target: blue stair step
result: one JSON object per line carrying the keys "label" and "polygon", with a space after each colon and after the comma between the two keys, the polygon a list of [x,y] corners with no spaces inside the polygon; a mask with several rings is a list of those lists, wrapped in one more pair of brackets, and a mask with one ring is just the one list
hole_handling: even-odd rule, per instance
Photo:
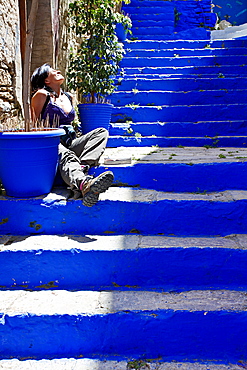
{"label": "blue stair step", "polygon": [[0,237],[1,252],[0,257],[2,268],[0,272],[1,291],[8,290],[37,291],[48,290],[53,291],[58,290],[79,291],[96,290],[128,291],[132,290],[178,292],[192,290],[212,289],[217,290],[246,290],[247,282],[247,273],[246,269],[247,257],[246,243],[247,235],[234,235],[225,237],[195,238],[190,237],[184,238],[157,236],[127,235],[101,236],[97,235],[77,236],[64,235],[62,236],[50,235],[22,236],[7,235]]}
{"label": "blue stair step", "polygon": [[[152,292],[68,292],[63,290],[50,292],[1,292],[1,302],[2,324],[0,328],[0,334],[3,338],[1,358],[33,359],[72,358],[86,357],[98,359],[158,358],[168,361],[192,361],[200,359],[202,361],[220,361],[223,357],[225,362],[237,363],[240,359],[245,360],[247,341],[245,333],[247,329],[246,296],[245,292],[231,291],[195,291],[169,294]],[[175,341],[171,340],[174,334],[174,327],[180,329]]]}
{"label": "blue stair step", "polygon": [[226,135],[230,137],[241,135],[242,136],[246,135],[247,124],[246,120],[238,121],[234,120],[230,121],[206,121],[194,122],[145,122],[139,122],[135,123],[131,121],[116,123],[111,123],[110,130],[110,136],[134,136],[139,134],[144,137],[151,135],[161,137],[199,137],[207,137],[216,140],[217,136],[221,136]]}
{"label": "blue stair step", "polygon": [[[128,57],[171,57],[194,56],[230,56],[237,55],[244,56],[242,48],[227,48],[221,49],[223,48],[213,49],[209,48],[201,49],[177,49],[130,49],[126,51],[125,58]],[[247,56],[247,49],[246,54]]]}
{"label": "blue stair step", "polygon": [[[41,233],[61,235],[66,233],[73,235],[114,233],[119,234],[127,234],[133,232],[145,234],[158,234],[182,236],[194,235],[198,236],[239,234],[246,233],[247,215],[245,211],[247,204],[247,192],[231,191],[201,194],[181,193],[170,193],[126,187],[113,187],[103,194],[97,205],[89,209],[83,206],[81,200],[68,199],[68,194],[64,195],[57,192],[41,197],[29,199],[23,199],[4,197],[0,197],[0,207],[1,215],[0,234],[10,234],[14,229],[16,234],[25,235]],[[18,225],[16,221],[16,215],[18,215]]]}
{"label": "blue stair step", "polygon": [[145,137],[139,135],[134,137],[118,136],[113,136],[109,138],[108,145],[110,147],[124,146],[125,147],[131,147],[135,146],[140,147],[154,146],[167,147],[174,147],[181,146],[196,147],[200,146],[211,147],[224,147],[245,148],[247,144],[247,140],[246,135],[242,136],[230,136],[200,137],[194,137],[196,136],[188,137],[156,137],[152,135]]}
{"label": "blue stair step", "polygon": [[[136,57],[125,57],[121,62],[120,67],[133,67],[133,65],[141,67],[151,66],[155,67],[155,66],[159,67],[172,66],[186,66],[191,65],[196,66],[217,65],[215,66],[228,65],[236,65],[236,56],[195,56],[193,57],[149,57],[151,58],[145,57],[140,58]],[[241,56],[241,63],[242,65],[247,63],[247,56],[243,55],[245,56]]]}
{"label": "blue stair step", "polygon": [[[137,7],[138,9],[146,7],[157,7],[157,6],[167,9],[170,7],[173,11],[173,5],[168,2],[161,0],[150,0],[152,1],[144,0],[132,0],[130,4],[126,5],[127,4],[123,4],[123,8],[128,9],[130,9],[130,7]],[[145,12],[145,9],[144,10]]]}
{"label": "blue stair step", "polygon": [[[247,164],[247,148],[219,148],[206,146],[201,148],[187,147],[162,148],[153,146],[154,147],[127,147],[107,148],[106,159],[104,163],[105,168],[109,168],[114,172],[116,184],[124,184],[129,186],[145,188],[171,192],[189,192],[198,193],[229,190],[247,190],[247,174],[245,173]],[[119,159],[121,164],[121,158],[131,157],[131,163],[123,165],[113,164],[107,160],[107,156],[110,159]],[[99,174],[102,168],[96,169],[96,174]],[[147,173],[152,175],[147,177]]]}
{"label": "blue stair step", "polygon": [[[153,74],[149,73],[145,74],[143,73],[129,74],[125,74],[125,78],[126,80],[131,79],[129,80],[136,79],[163,79],[161,80],[173,78],[175,79],[196,78],[201,79],[202,75],[200,74],[193,73],[187,74],[180,74],[176,73],[170,74],[165,73],[167,74],[158,73],[154,67],[153,72]],[[226,78],[226,76],[221,72],[217,74],[210,73],[212,74],[203,74],[203,79],[222,78]],[[227,78],[245,77],[246,76],[242,75],[240,70],[238,74],[231,73],[233,74],[227,73]],[[116,80],[116,85],[117,85],[123,80],[123,76],[118,76]],[[128,72],[125,68],[125,73]]]}
{"label": "blue stair step", "polygon": [[151,5],[150,2],[148,6],[140,6],[138,7],[130,5],[122,8],[127,14],[129,12],[131,19],[133,15],[144,14],[152,19],[152,15],[155,14],[163,14],[163,16],[167,16],[169,20],[169,18],[174,20],[174,7],[168,3],[159,3],[161,2]]}
{"label": "blue stair step", "polygon": [[[174,48],[181,49],[185,48],[186,49],[194,49],[210,47],[215,48],[232,48],[241,47],[246,48],[247,44],[247,40],[240,39],[230,40],[219,40],[215,41],[205,40],[200,40],[194,39],[196,40],[128,40],[124,43],[126,50],[127,48],[140,49],[170,49]],[[245,50],[242,52],[245,53]]]}
{"label": "blue stair step", "polygon": [[185,79],[175,78],[160,78],[146,79],[141,77],[139,78],[128,79],[124,79],[118,82],[117,91],[131,91],[131,89],[148,91],[149,90],[177,91],[206,90],[231,89],[238,89],[241,87],[242,90],[247,88],[247,77],[224,77],[222,78],[220,74],[218,77],[206,78],[200,78],[190,77]]}
{"label": "blue stair step", "polygon": [[[147,16],[144,14],[142,18],[139,17],[137,13],[136,18],[132,16],[131,15],[132,25],[132,32],[137,27],[165,27],[169,26],[170,27],[174,27],[174,23],[173,19],[164,19],[164,15],[159,15],[160,16],[159,18],[157,17],[158,15],[155,15],[150,19],[147,20]],[[134,34],[136,34],[135,31]]]}
{"label": "blue stair step", "polygon": [[203,101],[209,104],[231,104],[234,99],[237,99],[239,104],[247,104],[247,90],[242,89],[240,90],[228,90],[223,90],[185,91],[161,91],[157,90],[155,91],[140,91],[136,92],[130,91],[123,91],[115,92],[111,99],[111,103],[115,106],[124,106],[129,104],[138,105],[136,104],[143,105],[142,104],[155,106],[160,105],[201,105]]}
{"label": "blue stair step", "polygon": [[243,76],[247,74],[247,66],[238,65],[230,66],[220,65],[222,66],[197,66],[175,67],[124,67],[125,79],[128,75],[141,74],[155,74],[153,75],[161,74],[159,75],[166,74],[174,74],[174,75],[178,74],[180,79],[184,74],[185,76],[192,75],[197,75],[197,77],[201,77],[209,75],[216,76],[220,75],[221,76],[230,77],[233,75],[237,77]]}
{"label": "blue stair step", "polygon": [[148,35],[155,35],[157,38],[157,35],[169,35],[172,33],[173,29],[173,25],[170,26],[168,25],[161,27],[163,26],[149,26],[147,25],[146,27],[142,26],[137,27],[133,26],[132,29],[133,35],[139,37],[143,35],[145,31]]}
{"label": "blue stair step", "polygon": [[179,122],[182,116],[182,121],[187,122],[198,122],[203,118],[209,120],[220,121],[224,115],[225,120],[244,120],[247,115],[247,108],[246,104],[212,104],[206,105],[191,105],[185,106],[181,105],[167,106],[169,105],[153,106],[136,106],[134,105],[130,107],[113,107],[112,122],[121,122],[126,117],[134,122]]}

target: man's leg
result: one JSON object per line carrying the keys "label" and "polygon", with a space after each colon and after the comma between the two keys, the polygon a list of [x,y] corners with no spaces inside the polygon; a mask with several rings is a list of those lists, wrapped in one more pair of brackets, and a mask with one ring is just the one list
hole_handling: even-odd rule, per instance
{"label": "man's leg", "polygon": [[80,160],[80,164],[87,164],[91,167],[93,166],[97,166],[99,162],[99,159],[103,153],[105,149],[109,135],[107,130],[103,128],[98,128],[80,137],[73,140],[72,145],[68,148],[75,153]]}

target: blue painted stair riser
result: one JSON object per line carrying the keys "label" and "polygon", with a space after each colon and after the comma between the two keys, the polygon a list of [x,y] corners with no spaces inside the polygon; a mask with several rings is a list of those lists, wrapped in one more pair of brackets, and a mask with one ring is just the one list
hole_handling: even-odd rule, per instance
{"label": "blue painted stair riser", "polygon": [[[153,235],[158,234],[182,236],[198,236],[240,234],[247,233],[247,213],[242,211],[247,207],[247,199],[223,202],[219,201],[195,200],[172,200],[166,199],[158,201],[148,202],[118,200],[112,201],[108,200],[99,201],[97,205],[89,209],[83,206],[80,200],[76,201],[72,200],[67,202],[56,201],[46,206],[46,202],[41,199],[23,200],[17,199],[1,200],[0,206],[1,218],[0,231],[1,235],[10,234],[15,230],[16,235],[43,234],[60,235],[67,234],[82,235],[93,234],[100,235],[109,233],[122,234],[129,234],[132,230],[145,235]],[[16,223],[15,214],[22,214],[21,219]],[[65,204],[67,212],[65,219],[63,211]],[[52,218],[52,223],[46,222]]]}
{"label": "blue painted stair riser", "polygon": [[89,251],[77,250],[38,251],[8,251],[0,253],[0,261],[2,268],[0,272],[1,290],[27,290],[31,291],[48,290],[102,290],[138,290],[176,292],[207,289],[219,290],[223,289],[230,290],[247,290],[247,272],[246,268],[247,258],[247,251],[240,249],[231,249],[218,247],[208,248],[185,248],[181,243],[179,247],[153,248],[101,251],[93,250]]}
{"label": "blue painted stair riser", "polygon": [[[75,315],[32,316],[26,315],[12,317],[5,314],[2,319],[4,325],[0,325],[0,334],[4,339],[1,348],[1,358],[16,358],[23,359],[27,357],[37,359],[46,358],[83,357],[107,359],[140,358],[157,358],[169,361],[195,360],[208,361],[212,360],[217,361],[224,359],[224,362],[236,362],[240,359],[246,359],[246,348],[247,312],[213,311],[212,312],[198,311],[193,312],[166,310],[124,312],[93,316]],[[157,341],[157,337],[163,339]]]}

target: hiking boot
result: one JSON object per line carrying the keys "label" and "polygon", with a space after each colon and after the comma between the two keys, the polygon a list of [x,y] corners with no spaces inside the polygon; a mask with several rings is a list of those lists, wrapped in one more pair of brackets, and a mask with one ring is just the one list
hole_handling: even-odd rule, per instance
{"label": "hiking boot", "polygon": [[91,207],[96,204],[99,198],[99,194],[105,192],[111,185],[113,181],[114,177],[113,173],[110,171],[106,171],[101,174],[95,178],[92,178],[92,176],[87,176],[85,180],[81,185],[80,188],[83,198],[83,205],[89,207]]}

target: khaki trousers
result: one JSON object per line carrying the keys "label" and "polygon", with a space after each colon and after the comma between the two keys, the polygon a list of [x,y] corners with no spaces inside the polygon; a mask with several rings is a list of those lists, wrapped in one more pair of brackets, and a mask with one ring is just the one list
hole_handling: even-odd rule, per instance
{"label": "khaki trousers", "polygon": [[103,128],[98,128],[82,136],[75,139],[69,148],[67,148],[61,144],[59,144],[59,170],[62,178],[65,183],[76,193],[80,187],[81,181],[85,179],[85,175],[82,169],[81,165],[88,165],[91,167],[99,165],[99,159],[103,153],[105,149],[107,143],[108,137],[108,131]]}

